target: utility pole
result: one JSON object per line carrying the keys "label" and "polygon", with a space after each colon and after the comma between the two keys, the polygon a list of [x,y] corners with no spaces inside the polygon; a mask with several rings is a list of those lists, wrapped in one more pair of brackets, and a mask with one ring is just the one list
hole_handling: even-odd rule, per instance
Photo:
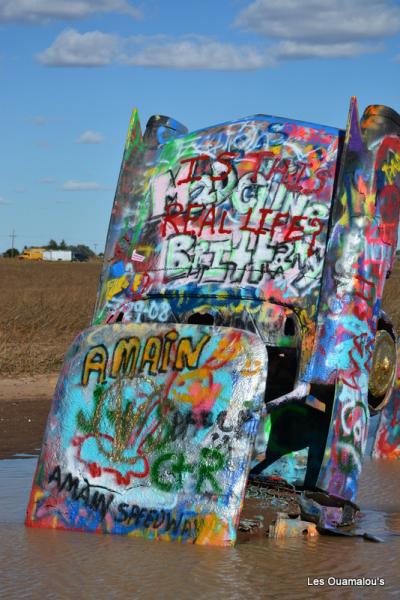
{"label": "utility pole", "polygon": [[94,243],[95,253],[97,257],[97,249],[98,243]]}
{"label": "utility pole", "polygon": [[9,237],[11,238],[12,242],[12,255],[10,256],[14,257],[14,243],[15,237],[17,237],[15,233],[15,231],[13,228],[12,233]]}

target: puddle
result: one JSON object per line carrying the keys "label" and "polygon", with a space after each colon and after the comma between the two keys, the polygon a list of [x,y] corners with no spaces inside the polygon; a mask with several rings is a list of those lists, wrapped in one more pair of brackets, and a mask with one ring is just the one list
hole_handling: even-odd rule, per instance
{"label": "puddle", "polygon": [[[358,539],[319,537],[306,540],[296,538],[277,541],[259,538],[231,549],[210,548],[164,543],[116,536],[96,535],[24,528],[23,521],[36,461],[29,453],[20,453],[11,459],[0,460],[0,597],[9,600],[29,598],[63,599],[95,597],[100,600],[135,598],[195,599],[226,598],[232,599],[277,597],[282,598],[310,598],[320,596],[322,589],[332,597],[338,597],[339,588],[328,585],[328,578],[367,578],[378,581],[382,577],[386,585],[366,587],[340,587],[340,598],[359,598],[361,593],[367,597],[397,597],[400,584],[398,561],[400,554],[400,463],[366,461],[357,502],[362,506],[361,528],[385,539],[385,544],[375,544]],[[324,586],[307,585],[315,579],[324,579]]]}

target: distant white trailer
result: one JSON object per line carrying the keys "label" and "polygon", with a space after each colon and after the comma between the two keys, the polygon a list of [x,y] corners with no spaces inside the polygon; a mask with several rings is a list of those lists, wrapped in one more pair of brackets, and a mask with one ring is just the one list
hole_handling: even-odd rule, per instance
{"label": "distant white trailer", "polygon": [[43,260],[52,261],[71,261],[72,259],[72,251],[66,250],[68,251],[62,250],[47,250],[43,252]]}

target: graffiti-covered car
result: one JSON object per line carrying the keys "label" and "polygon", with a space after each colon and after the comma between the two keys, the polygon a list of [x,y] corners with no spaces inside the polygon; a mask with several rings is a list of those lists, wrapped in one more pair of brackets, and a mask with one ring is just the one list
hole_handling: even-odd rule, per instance
{"label": "graffiti-covered car", "polygon": [[57,390],[28,510],[28,525],[136,534],[152,538],[215,544],[233,544],[247,477],[277,474],[307,489],[321,490],[351,501],[355,497],[367,436],[369,411],[380,411],[388,402],[394,383],[396,339],[389,317],[381,310],[382,289],[391,270],[397,245],[400,174],[400,116],[383,106],[369,106],[359,121],[356,101],[352,98],[346,130],[268,115],[256,115],[193,132],[168,117],[151,117],[143,135],[136,110],[132,115],[111,217],[93,325],[76,340],[67,357]]}

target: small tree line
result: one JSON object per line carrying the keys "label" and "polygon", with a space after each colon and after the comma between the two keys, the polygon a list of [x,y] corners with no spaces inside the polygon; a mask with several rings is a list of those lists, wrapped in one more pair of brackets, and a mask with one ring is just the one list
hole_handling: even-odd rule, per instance
{"label": "small tree line", "polygon": [[[95,257],[96,255],[91,248],[84,244],[71,245],[66,243],[64,239],[58,244],[54,239],[51,239],[48,244],[40,247],[49,250],[67,250],[72,251],[73,256],[78,256],[82,259],[89,259]],[[3,254],[3,258],[12,258],[20,256],[20,251],[16,248],[8,248]],[[24,246],[24,250],[29,248],[28,246]]]}

